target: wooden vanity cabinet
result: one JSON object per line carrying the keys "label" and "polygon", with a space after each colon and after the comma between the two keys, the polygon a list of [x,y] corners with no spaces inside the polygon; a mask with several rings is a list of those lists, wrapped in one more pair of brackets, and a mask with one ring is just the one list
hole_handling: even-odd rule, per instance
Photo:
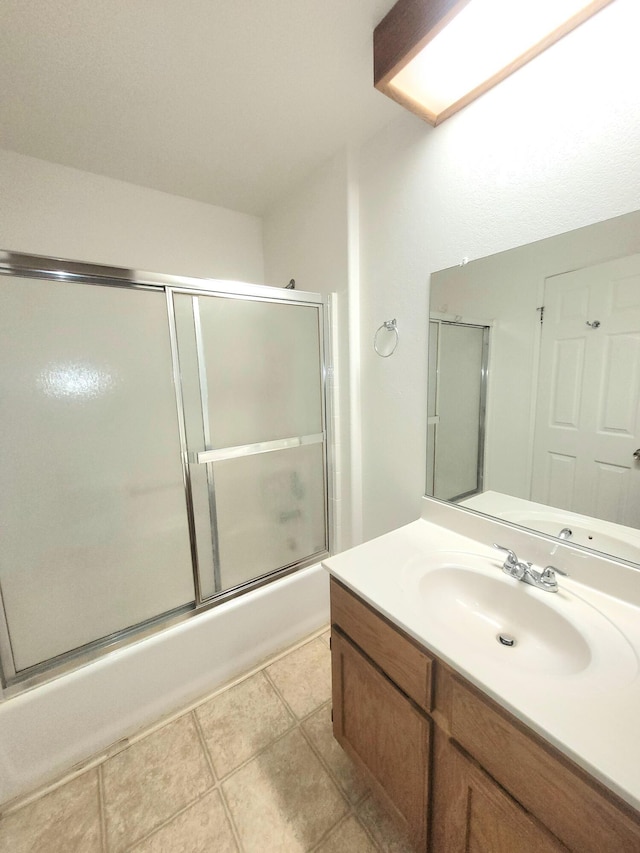
{"label": "wooden vanity cabinet", "polygon": [[408,831],[418,853],[612,853],[638,853],[640,849],[640,815],[536,734],[332,578],[331,585],[333,705],[334,735],[377,792],[382,795]]}

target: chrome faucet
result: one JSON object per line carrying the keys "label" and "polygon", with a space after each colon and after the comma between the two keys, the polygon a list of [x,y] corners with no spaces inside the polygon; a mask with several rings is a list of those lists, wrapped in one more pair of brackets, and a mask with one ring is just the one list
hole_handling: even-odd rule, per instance
{"label": "chrome faucet", "polygon": [[553,566],[547,566],[544,570],[540,572],[533,568],[531,562],[520,561],[514,551],[494,543],[494,547],[506,553],[505,561],[501,569],[511,577],[529,584],[548,592],[557,592],[559,588],[557,580],[556,573],[567,577],[567,573]]}
{"label": "chrome faucet", "polygon": [[570,528],[566,527],[564,527],[560,532],[557,538],[566,540],[572,537],[573,533],[573,532]]}

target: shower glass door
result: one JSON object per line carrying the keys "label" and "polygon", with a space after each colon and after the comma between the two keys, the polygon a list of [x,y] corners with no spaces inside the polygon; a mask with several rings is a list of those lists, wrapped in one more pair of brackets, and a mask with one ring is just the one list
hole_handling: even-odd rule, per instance
{"label": "shower glass door", "polygon": [[285,573],[315,562],[329,551],[327,424],[324,349],[327,302],[318,295],[238,283],[206,281],[195,290],[191,279],[0,252],[0,534],[0,683],[17,691],[177,621]]}
{"label": "shower glass door", "polygon": [[194,584],[165,295],[162,291],[68,281],[2,276],[0,280],[0,432],[0,517],[1,521],[0,584],[4,617],[0,622],[0,649],[5,678],[9,680],[42,664],[165,614],[194,606]]}
{"label": "shower glass door", "polygon": [[200,294],[174,291],[168,295],[175,324],[194,527],[197,545],[199,598],[203,601],[278,571],[308,563],[328,550],[326,440],[322,348],[323,326],[323,304],[314,302],[272,299],[224,294]]}

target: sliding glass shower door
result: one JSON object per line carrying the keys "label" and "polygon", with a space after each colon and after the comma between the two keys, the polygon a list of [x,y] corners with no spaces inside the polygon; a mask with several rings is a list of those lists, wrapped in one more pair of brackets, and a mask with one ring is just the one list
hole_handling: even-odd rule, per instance
{"label": "sliding glass shower door", "polygon": [[194,586],[165,300],[163,292],[74,282],[2,277],[0,281],[0,422],[0,516],[1,520],[0,583],[5,620],[0,621],[3,669],[6,678],[193,602]]}
{"label": "sliding glass shower door", "polygon": [[191,491],[198,560],[199,595],[202,601],[276,571],[308,561],[328,549],[326,469],[322,345],[323,316],[320,304],[259,298],[172,292],[172,307],[175,318]]}
{"label": "sliding glass shower door", "polygon": [[203,281],[193,290],[193,280],[0,253],[0,628],[0,660],[3,685],[31,684],[176,620],[186,618],[268,580],[316,561],[329,550],[327,423],[323,342],[326,304],[320,296],[251,285]]}

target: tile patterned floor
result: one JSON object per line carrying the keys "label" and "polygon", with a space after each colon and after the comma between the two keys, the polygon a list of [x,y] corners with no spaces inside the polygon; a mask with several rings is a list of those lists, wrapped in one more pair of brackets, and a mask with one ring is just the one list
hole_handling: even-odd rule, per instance
{"label": "tile patterned floor", "polygon": [[97,766],[53,787],[36,799],[10,809],[0,819],[0,852],[5,853],[125,853],[363,853],[411,853],[407,841],[376,802],[332,736],[330,717],[330,654],[327,631],[303,643],[248,676],[144,735]]}

